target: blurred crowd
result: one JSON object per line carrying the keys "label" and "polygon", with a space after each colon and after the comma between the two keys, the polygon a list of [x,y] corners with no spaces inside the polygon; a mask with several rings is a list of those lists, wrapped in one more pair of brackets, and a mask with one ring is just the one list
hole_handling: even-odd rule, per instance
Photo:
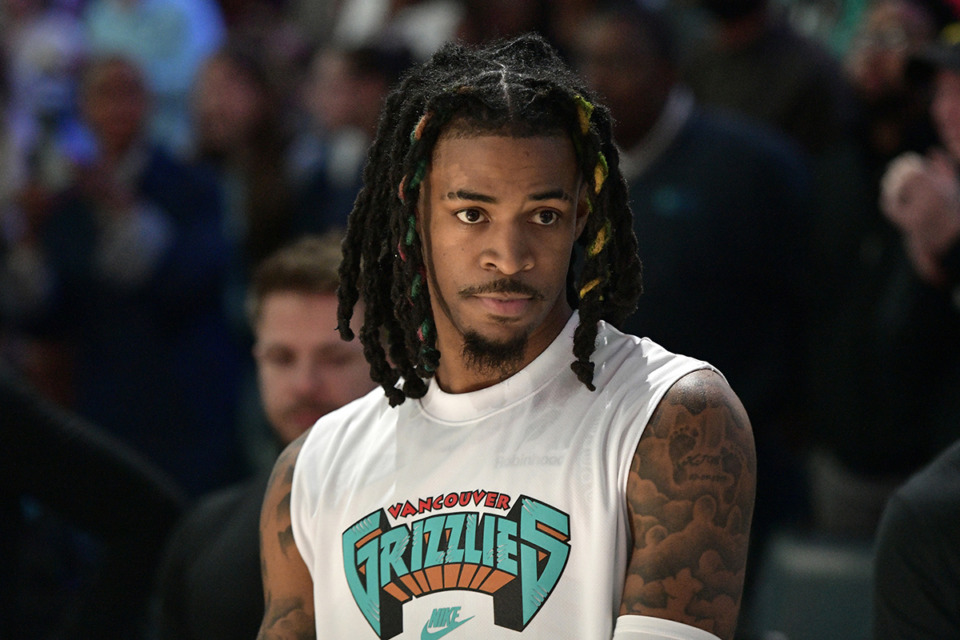
{"label": "blurred crowd", "polygon": [[[119,446],[162,482],[149,494],[177,513],[211,492],[269,470],[279,446],[258,392],[255,341],[244,304],[257,265],[298,239],[345,227],[385,95],[407,69],[451,39],[478,43],[536,29],[554,43],[612,112],[644,266],[645,294],[625,330],[713,363],[727,376],[752,418],[760,466],[753,542],[759,554],[769,532],[788,526],[854,539],[872,539],[890,494],[960,437],[960,7],[949,0],[645,0],[0,0],[0,369],[56,412],[63,411]],[[17,477],[63,475],[69,469],[38,450],[36,458],[14,457],[0,471],[1,637],[84,638],[104,614],[91,619],[87,585],[102,574],[117,536],[104,536]],[[147,555],[147,576],[175,517],[127,535],[157,549]],[[142,602],[111,617],[147,637],[158,637]],[[31,429],[0,405],[3,430]],[[127,496],[110,481],[100,491]]]}

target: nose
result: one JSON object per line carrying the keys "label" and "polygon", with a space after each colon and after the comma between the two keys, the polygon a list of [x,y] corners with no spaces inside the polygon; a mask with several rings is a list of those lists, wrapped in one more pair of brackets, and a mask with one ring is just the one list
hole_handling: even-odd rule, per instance
{"label": "nose", "polygon": [[524,232],[522,223],[505,225],[488,233],[488,244],[482,255],[482,265],[484,269],[495,270],[504,275],[511,275],[532,269],[534,265],[534,256],[531,242]]}
{"label": "nose", "polygon": [[318,391],[322,390],[324,386],[324,374],[323,367],[315,363],[308,361],[303,361],[293,373],[291,382],[294,390],[300,397],[312,397],[317,395]]}

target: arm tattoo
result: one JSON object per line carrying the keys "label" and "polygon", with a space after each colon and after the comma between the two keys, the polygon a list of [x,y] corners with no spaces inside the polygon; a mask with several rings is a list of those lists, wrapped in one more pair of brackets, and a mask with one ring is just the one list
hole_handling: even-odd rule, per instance
{"label": "arm tattoo", "polygon": [[[279,458],[269,482],[263,520],[261,524],[261,569],[264,582],[265,613],[257,638],[261,640],[315,640],[316,632],[311,601],[300,595],[289,595],[297,590],[284,581],[287,575],[282,568],[288,560],[294,561],[291,552],[296,549],[293,537],[290,509],[293,475],[299,446],[288,446]],[[281,567],[274,576],[268,573],[272,564],[266,560],[270,555]]]}
{"label": "arm tattoo", "polygon": [[313,618],[305,613],[303,599],[293,598],[278,601],[274,601],[268,596],[267,609],[263,624],[256,640],[315,640],[316,634]]}
{"label": "arm tattoo", "polygon": [[291,522],[288,526],[278,532],[278,539],[281,549],[286,556],[291,548],[295,545],[292,529],[292,524],[290,514],[293,474],[294,474],[294,466],[290,464],[284,476],[284,487],[286,492],[279,502],[277,508],[278,522]]}
{"label": "arm tattoo", "polygon": [[742,408],[716,374],[688,376],[669,393],[651,419],[638,446],[629,475],[628,500],[634,544],[620,614],[642,614],[669,618],[704,628],[721,637],[733,636],[743,584],[756,477],[756,462],[751,429]]}

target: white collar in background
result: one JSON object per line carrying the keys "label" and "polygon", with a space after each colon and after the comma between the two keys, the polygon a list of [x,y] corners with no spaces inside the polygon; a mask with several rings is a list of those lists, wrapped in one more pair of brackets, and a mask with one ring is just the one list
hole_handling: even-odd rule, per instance
{"label": "white collar in background", "polygon": [[672,143],[689,118],[694,108],[694,99],[692,93],[685,87],[676,84],[671,91],[662,112],[654,125],[641,142],[632,149],[621,151],[620,165],[621,171],[628,182],[632,179],[641,176]]}

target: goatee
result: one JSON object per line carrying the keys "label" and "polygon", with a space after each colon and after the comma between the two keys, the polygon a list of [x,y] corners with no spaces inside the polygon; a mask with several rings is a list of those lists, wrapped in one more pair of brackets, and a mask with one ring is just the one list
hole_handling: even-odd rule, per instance
{"label": "goatee", "polygon": [[465,333],[462,352],[465,362],[470,369],[482,374],[495,374],[502,378],[506,378],[518,371],[523,361],[528,338],[526,332],[504,341],[497,341],[489,340],[473,330]]}

